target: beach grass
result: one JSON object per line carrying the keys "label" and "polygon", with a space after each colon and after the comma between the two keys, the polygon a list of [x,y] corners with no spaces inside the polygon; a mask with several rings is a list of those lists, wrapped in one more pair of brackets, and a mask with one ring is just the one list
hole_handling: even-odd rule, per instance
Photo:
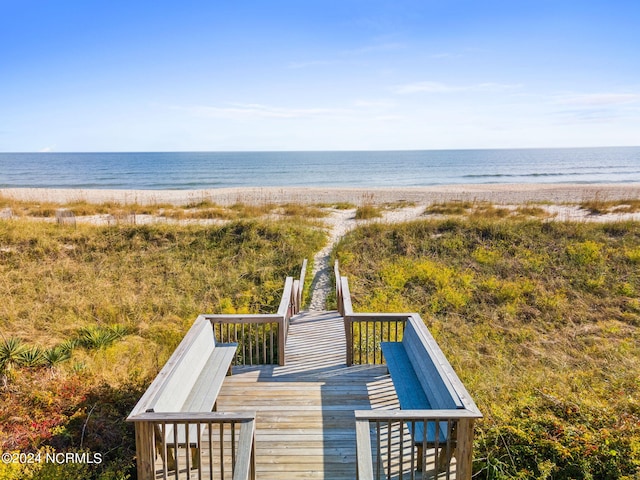
{"label": "beach grass", "polygon": [[485,416],[476,426],[474,479],[576,479],[633,479],[640,473],[640,301],[640,222],[621,222],[600,224],[514,219],[485,208],[479,215],[441,220],[424,220],[395,225],[373,224],[356,228],[339,243],[335,251],[343,275],[348,275],[355,310],[371,312],[418,311]]}
{"label": "beach grass", "polygon": [[[639,414],[640,288],[640,227],[634,222],[597,224],[550,221],[546,205],[537,202],[508,207],[477,200],[434,203],[424,213],[448,218],[391,225],[378,223],[359,228],[342,239],[335,251],[342,273],[349,276],[356,309],[363,311],[419,311],[486,418],[477,425],[474,478],[498,479],[515,478],[631,478],[640,466]],[[302,258],[311,259],[327,239],[320,220],[332,209],[361,210],[361,218],[380,218],[385,211],[414,206],[410,203],[353,203],[310,204],[237,202],[226,207],[199,196],[183,206],[165,203],[135,204],[73,202],[69,204],[18,201],[0,197],[0,209],[11,209],[11,219],[0,220],[0,365],[4,387],[0,389],[0,449],[42,449],[45,444],[68,452],[78,447],[83,430],[90,439],[83,447],[112,453],[100,470],[106,478],[118,478],[133,469],[133,433],[123,420],[199,313],[271,313],[277,308],[285,276],[298,276]],[[109,226],[33,221],[53,218],[61,207],[79,216],[110,215],[116,220]],[[49,475],[53,478],[87,477],[96,473],[65,465]],[[604,212],[635,211],[633,200],[596,204]],[[136,224],[136,214],[172,220],[148,225]],[[0,464],[0,478],[10,474]],[[306,283],[311,283],[310,263]]]}
{"label": "beach grass", "polygon": [[367,220],[377,218],[382,218],[382,211],[381,207],[374,205],[370,204],[366,204],[357,208],[355,212],[355,220]]}
{"label": "beach grass", "polygon": [[640,211],[640,199],[632,199],[610,200],[596,199],[580,203],[581,208],[588,211],[591,215],[597,215],[611,213],[635,213]]}
{"label": "beach grass", "polygon": [[136,223],[135,215],[146,215],[178,221],[199,220],[214,220],[229,221],[262,217],[273,215],[284,217],[301,218],[325,218],[329,213],[326,208],[309,204],[264,202],[259,204],[247,203],[240,201],[227,206],[220,205],[207,199],[194,199],[181,206],[165,203],[152,202],[143,204],[135,203],[99,202],[91,202],[80,200],[66,203],[50,202],[41,202],[18,200],[0,196],[0,209],[10,212],[11,217],[26,218],[47,218],[52,219],[62,211],[68,212],[71,217],[77,217],[108,216],[110,221],[114,223]]}
{"label": "beach grass", "polygon": [[[95,478],[122,478],[134,468],[134,434],[124,419],[200,313],[273,313],[278,307],[286,275],[298,276],[303,258],[310,258],[327,241],[325,232],[315,224],[297,216],[280,219],[245,219],[212,226],[173,224],[96,226],[88,224],[64,225],[21,218],[0,221],[0,320],[2,335],[0,342],[0,451],[35,451],[50,447],[70,452],[81,448],[105,454],[104,464],[90,474]],[[58,478],[72,478],[77,474],[62,466],[56,470]],[[10,478],[9,466],[0,465],[0,478]],[[26,478],[27,470],[18,470],[14,478]]]}

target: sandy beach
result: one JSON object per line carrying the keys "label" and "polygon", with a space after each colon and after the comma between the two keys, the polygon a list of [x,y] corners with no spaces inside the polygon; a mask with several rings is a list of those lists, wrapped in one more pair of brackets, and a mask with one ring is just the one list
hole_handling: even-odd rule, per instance
{"label": "sandy beach", "polygon": [[207,200],[221,205],[244,204],[289,203],[318,204],[326,203],[349,202],[356,205],[377,204],[404,201],[427,205],[434,203],[450,201],[486,201],[497,204],[519,204],[532,202],[559,203],[579,203],[592,200],[615,200],[640,198],[640,183],[625,184],[478,184],[418,187],[370,188],[275,187],[224,188],[201,190],[120,190],[74,189],[8,188],[0,189],[0,196],[19,200],[64,203],[78,201],[93,203],[112,202],[122,204],[170,204],[178,206]]}

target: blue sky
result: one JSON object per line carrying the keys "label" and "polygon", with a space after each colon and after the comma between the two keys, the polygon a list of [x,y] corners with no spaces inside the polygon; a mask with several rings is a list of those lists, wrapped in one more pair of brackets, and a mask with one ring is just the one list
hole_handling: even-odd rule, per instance
{"label": "blue sky", "polygon": [[492,1],[450,0],[394,1],[364,0],[230,1],[0,0],[0,151],[93,151],[431,149],[640,145],[640,2],[615,0],[602,1],[524,0]]}

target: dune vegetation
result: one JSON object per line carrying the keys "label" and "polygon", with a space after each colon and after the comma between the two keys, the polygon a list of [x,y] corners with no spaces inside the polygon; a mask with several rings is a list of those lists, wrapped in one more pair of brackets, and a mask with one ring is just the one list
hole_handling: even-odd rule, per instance
{"label": "dune vegetation", "polygon": [[633,479],[640,475],[640,223],[567,223],[554,221],[503,219],[498,215],[474,215],[464,218],[420,221],[393,225],[374,224],[357,228],[340,241],[333,255],[340,261],[341,274],[349,276],[354,307],[358,311],[419,312],[485,417],[476,425],[474,479]]}
{"label": "dune vegetation", "polygon": [[277,310],[286,275],[298,275],[302,260],[310,257],[326,242],[325,232],[298,216],[282,220],[238,220],[219,226],[175,224],[94,226],[85,224],[61,225],[23,218],[0,220],[0,444],[1,452],[101,452],[102,464],[0,464],[0,479],[31,479],[83,478],[124,479],[134,471],[135,442],[132,427],[123,421],[199,313],[271,313]]}
{"label": "dune vegetation", "polygon": [[[429,206],[424,214],[448,216],[399,224],[369,223],[345,235],[334,251],[343,275],[348,275],[356,311],[418,311],[484,414],[476,429],[474,479],[631,479],[640,477],[640,224],[635,222],[599,223],[550,221],[544,209],[529,204],[514,211],[492,205],[455,202]],[[0,226],[0,452],[102,452],[102,464],[0,464],[0,479],[127,478],[135,470],[133,429],[123,421],[199,313],[270,313],[277,309],[285,276],[298,274],[302,258],[310,258],[326,243],[326,233],[311,219],[324,216],[329,205],[235,205],[224,207],[205,201],[179,207],[170,205],[64,204],[76,216],[109,215],[110,226],[52,221],[61,205],[0,200],[0,211],[11,212]],[[604,202],[581,205],[591,211],[616,211],[636,204]],[[361,218],[374,219],[395,204],[360,209]],[[140,225],[138,214],[166,218],[168,222]],[[349,203],[331,208],[357,208]],[[220,223],[202,225],[212,218]]]}

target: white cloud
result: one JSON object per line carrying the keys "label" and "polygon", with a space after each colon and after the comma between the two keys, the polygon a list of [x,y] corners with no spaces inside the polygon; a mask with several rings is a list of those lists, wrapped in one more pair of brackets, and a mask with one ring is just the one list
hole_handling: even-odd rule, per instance
{"label": "white cloud", "polygon": [[53,152],[55,148],[55,145],[51,145],[53,146],[48,146],[40,149],[40,150],[37,151],[40,153],[46,153]]}
{"label": "white cloud", "polygon": [[523,86],[520,84],[502,84],[490,82],[468,85],[455,85],[438,82],[426,81],[394,86],[393,92],[400,95],[420,93],[447,93],[475,91],[478,92],[484,91],[499,92],[517,89]]}

